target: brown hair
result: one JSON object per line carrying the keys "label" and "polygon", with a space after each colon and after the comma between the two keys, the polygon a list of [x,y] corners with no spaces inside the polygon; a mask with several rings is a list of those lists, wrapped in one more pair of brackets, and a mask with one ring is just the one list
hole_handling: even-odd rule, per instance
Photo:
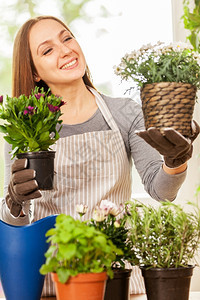
{"label": "brown hair", "polygon": [[[34,82],[34,74],[36,74],[36,70],[32,59],[29,42],[29,34],[32,26],[41,20],[46,19],[51,19],[56,21],[63,25],[70,33],[74,36],[67,26],[60,20],[55,17],[51,16],[41,16],[34,18],[30,19],[21,27],[16,36],[14,44],[13,52],[12,75],[12,96],[18,97],[22,94],[29,95],[36,85],[40,87],[44,87],[46,91],[48,88],[44,81],[40,80],[40,82]],[[91,75],[88,67],[86,64],[86,71],[83,77],[84,84],[94,88],[91,79]]]}

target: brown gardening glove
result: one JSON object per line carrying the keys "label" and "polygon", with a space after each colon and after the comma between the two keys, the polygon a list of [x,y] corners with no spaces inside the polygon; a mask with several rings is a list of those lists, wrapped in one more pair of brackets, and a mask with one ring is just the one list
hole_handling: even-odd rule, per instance
{"label": "brown gardening glove", "polygon": [[179,167],[181,165],[191,158],[193,150],[192,144],[200,132],[200,128],[196,121],[192,121],[192,134],[190,138],[186,138],[178,132],[172,128],[168,128],[164,129],[164,135],[161,134],[159,130],[153,127],[145,131],[136,132],[137,135],[141,137],[149,144],[154,148],[162,155],[163,155],[166,166],[173,168]]}
{"label": "brown gardening glove", "polygon": [[12,169],[11,168],[12,173],[10,181],[8,188],[8,193],[6,197],[6,202],[11,214],[15,217],[18,217],[20,214],[22,209],[22,205],[25,201],[41,197],[41,193],[38,189],[38,185],[36,180],[34,180],[35,175],[35,171],[31,169],[26,169],[27,165],[27,159],[18,159],[13,162]]}

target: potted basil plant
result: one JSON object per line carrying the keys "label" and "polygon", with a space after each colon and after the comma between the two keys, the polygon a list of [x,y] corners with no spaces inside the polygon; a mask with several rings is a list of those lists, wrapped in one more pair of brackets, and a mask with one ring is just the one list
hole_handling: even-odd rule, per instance
{"label": "potted basil plant", "polygon": [[43,275],[51,273],[56,289],[56,295],[58,300],[68,299],[75,300],[79,299],[86,300],[90,299],[97,300],[103,300],[107,275],[111,277],[113,276],[111,265],[111,262],[115,260],[116,254],[121,251],[107,238],[105,234],[101,232],[94,227],[85,223],[80,220],[76,220],[72,217],[61,213],[56,219],[55,228],[50,229],[46,234],[48,238],[47,242],[51,243],[49,248],[45,255],[46,257],[46,262],[41,266],[40,271]]}
{"label": "potted basil plant", "polygon": [[3,96],[0,97],[0,119],[7,121],[2,125],[0,125],[0,131],[4,134],[4,138],[8,143],[12,145],[12,158],[16,157],[19,158],[28,158],[28,168],[33,168],[36,172],[36,179],[40,189],[51,189],[53,186],[54,161],[55,153],[50,147],[59,139],[59,132],[61,125],[58,130],[57,124],[63,123],[60,119],[61,113],[60,107],[64,104],[61,97],[51,94],[50,89],[45,93],[43,89],[39,90],[37,86],[29,96],[21,95],[18,97],[7,97],[5,101],[3,101]]}
{"label": "potted basil plant", "polygon": [[132,258],[132,264],[140,266],[144,280],[148,300],[175,300],[179,299],[184,300],[189,300],[189,294],[190,282],[195,264],[195,257],[200,244],[200,209],[196,204],[188,203],[190,212],[185,212],[181,206],[167,201],[160,204],[158,208],[147,206],[137,201],[131,201],[126,204],[126,208],[129,213],[128,221],[129,231],[129,237],[132,241],[134,254]]}

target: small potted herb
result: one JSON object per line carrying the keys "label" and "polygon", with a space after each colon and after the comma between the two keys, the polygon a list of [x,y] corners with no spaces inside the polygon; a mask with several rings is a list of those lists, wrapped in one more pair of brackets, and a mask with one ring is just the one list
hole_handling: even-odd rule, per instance
{"label": "small potted herb", "polygon": [[[19,158],[28,158],[28,167],[36,170],[36,178],[41,189],[48,189],[52,188],[53,174],[53,169],[52,171],[55,152],[50,148],[59,138],[59,131],[61,127],[57,130],[57,125],[63,122],[60,120],[61,112],[60,108],[64,103],[60,97],[50,93],[50,89],[45,93],[43,89],[39,90],[37,86],[30,96],[21,95],[17,98],[8,96],[4,104],[3,97],[0,97],[0,119],[7,121],[2,125],[0,125],[0,131],[4,134],[4,138],[8,143],[12,145],[12,159],[16,156]],[[41,164],[41,158],[42,160],[42,168],[40,171],[40,165],[38,168],[37,163]],[[42,172],[46,170],[47,172],[47,176]],[[44,163],[44,158],[46,158],[48,162]]]}
{"label": "small potted herb", "polygon": [[[52,273],[52,278],[56,286],[56,291],[58,299],[69,299],[73,300],[82,299],[90,299],[103,300],[106,282],[107,278],[107,274],[112,277],[113,274],[111,264],[115,260],[116,254],[121,251],[107,238],[105,234],[101,232],[94,227],[85,223],[80,220],[76,220],[70,216],[63,214],[56,217],[56,221],[55,228],[50,229],[46,234],[51,245],[45,255],[46,257],[46,263],[42,265],[40,272],[43,274]],[[61,291],[60,289],[64,289],[66,291]]]}
{"label": "small potted herb", "polygon": [[184,300],[188,300],[189,294],[190,280],[193,272],[194,264],[194,259],[200,244],[200,210],[198,206],[190,203],[189,208],[191,212],[185,212],[181,206],[167,201],[160,204],[158,208],[147,206],[137,201],[131,201],[125,206],[128,213],[129,238],[132,240],[134,254],[132,258],[132,263],[140,267],[144,278],[147,296],[149,300],[174,300],[179,299]]}
{"label": "small potted herb", "polygon": [[200,87],[200,54],[194,51],[190,45],[183,43],[172,43],[168,45],[163,45],[164,43],[158,42],[154,45],[148,44],[141,47],[141,48],[123,56],[119,65],[115,67],[115,73],[120,76],[124,80],[130,80],[131,88],[140,88],[142,107],[144,115],[146,128],[153,127],[159,128],[163,132],[164,127],[172,127],[177,130],[182,134],[186,136],[191,136],[191,124],[196,96],[196,92]]}
{"label": "small potted herb", "polygon": [[[127,216],[125,211],[125,207],[122,203],[118,206],[112,202],[107,200],[102,200],[95,208],[92,215],[92,219],[87,222],[100,231],[106,234],[107,238],[113,242],[117,248],[121,250],[121,253],[116,254],[116,258],[112,262],[111,266],[114,273],[114,278],[112,279],[109,278],[107,282],[105,295],[104,300],[110,300],[114,299],[117,300],[128,300],[129,294],[129,281],[131,273],[131,269],[127,269],[125,265],[131,258],[133,254],[132,249],[132,243],[128,236],[128,230],[126,227],[126,222]],[[77,205],[77,211],[81,216],[86,213],[87,209],[86,205]]]}

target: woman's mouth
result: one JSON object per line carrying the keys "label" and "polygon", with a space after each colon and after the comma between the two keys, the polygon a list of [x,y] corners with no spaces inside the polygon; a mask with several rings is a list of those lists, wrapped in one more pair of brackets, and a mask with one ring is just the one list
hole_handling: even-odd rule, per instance
{"label": "woman's mouth", "polygon": [[75,59],[70,62],[61,67],[62,70],[66,69],[76,64],[77,60],[78,59]]}

